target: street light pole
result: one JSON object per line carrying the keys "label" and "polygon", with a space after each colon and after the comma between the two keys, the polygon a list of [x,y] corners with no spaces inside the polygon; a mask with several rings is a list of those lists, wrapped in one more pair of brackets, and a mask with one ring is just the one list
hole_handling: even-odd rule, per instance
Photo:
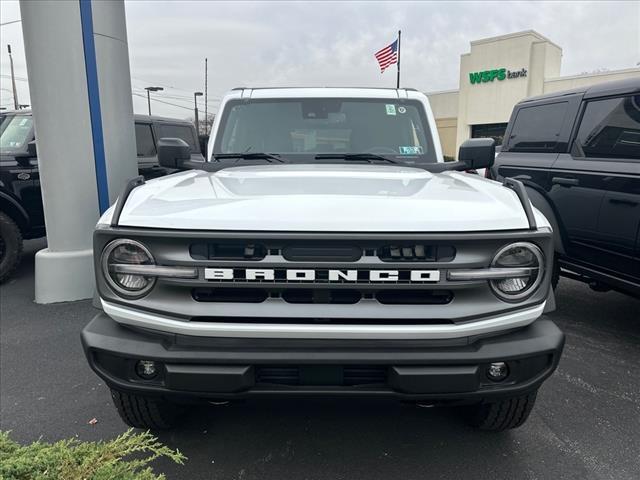
{"label": "street light pole", "polygon": [[148,112],[149,116],[151,116],[151,112],[150,93],[151,91],[155,92],[164,90],[164,87],[151,86],[149,87],[144,87],[147,92],[148,108]]}
{"label": "street light pole", "polygon": [[[204,94],[201,92],[194,92],[194,108],[195,122],[195,126],[198,137],[199,139],[200,134],[199,123],[199,119],[197,102],[197,98],[198,96],[202,96]],[[205,121],[206,123],[206,118]]]}
{"label": "street light pole", "polygon": [[205,58],[205,88],[204,92],[205,112],[205,130],[204,134],[208,136],[208,80],[208,60],[209,59]]}
{"label": "street light pole", "polygon": [[14,105],[14,110],[18,110],[20,106],[17,95],[17,92],[15,80],[14,67],[11,48],[11,45],[8,44],[7,47],[8,52],[10,61],[10,69],[12,85],[12,89]]}

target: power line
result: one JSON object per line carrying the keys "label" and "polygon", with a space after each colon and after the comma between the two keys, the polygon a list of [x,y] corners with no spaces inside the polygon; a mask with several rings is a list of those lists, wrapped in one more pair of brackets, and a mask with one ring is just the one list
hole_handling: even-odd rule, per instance
{"label": "power line", "polygon": [[[192,96],[190,95],[167,94],[163,94],[163,98],[164,97],[179,101],[183,100],[188,102],[192,102]],[[211,97],[211,101],[207,102],[210,105],[221,102],[221,97]],[[16,76],[15,78],[17,81],[28,82],[28,78]],[[9,79],[12,77],[7,74],[0,74],[0,77]],[[141,89],[141,87],[136,87],[132,86],[135,90],[135,88]],[[167,88],[176,88],[174,87],[164,87]],[[202,101],[198,103],[200,103],[203,105]],[[182,90],[181,88],[177,90]]]}
{"label": "power line", "polygon": [[[178,101],[183,102],[188,102],[189,104],[193,104],[193,97],[190,98],[181,96],[176,96],[164,94],[162,94],[162,98],[164,98]],[[214,100],[210,102],[208,102],[208,105],[212,105],[220,102],[220,100]],[[202,100],[198,100],[198,104],[200,105],[204,105],[204,102]]]}
{"label": "power line", "polygon": [[[170,98],[178,100],[185,100],[189,102],[193,101],[193,96],[191,95],[183,95],[173,94],[163,93],[162,96],[164,98]],[[218,102],[222,99],[218,97],[213,97],[212,101],[217,102]],[[133,89],[137,89],[140,91],[144,90],[140,87],[134,86],[132,86]]]}
{"label": "power line", "polygon": [[[193,97],[191,96],[178,95],[166,94],[163,93],[162,96],[167,98],[182,99],[191,101]],[[212,101],[214,102],[218,102],[222,99],[214,97]]]}
{"label": "power line", "polygon": [[[16,76],[15,79],[20,81],[24,81],[27,82],[28,80],[28,79],[24,77],[20,77]],[[11,76],[7,74],[0,74],[0,77],[5,78],[11,78]]]}
{"label": "power line", "polygon": [[[185,109],[190,111],[194,110],[192,108],[183,106],[160,100],[152,97],[151,100],[157,102],[176,107]],[[137,93],[132,93],[132,95],[144,98],[147,99],[146,95],[141,94]]]}
{"label": "power line", "polygon": [[15,20],[3,23],[0,23],[0,27],[12,24],[21,22],[23,20],[19,19],[17,20]]}
{"label": "power line", "polygon": [[[189,99],[184,99],[186,100],[172,98],[171,96],[167,95],[162,95],[162,98],[167,98],[172,99],[179,102],[183,102],[183,101],[191,105],[193,100]],[[146,99],[146,94],[141,94],[143,93],[139,92],[132,91],[132,95],[133,94],[140,96],[145,96]],[[188,106],[180,105],[181,108],[187,108],[191,110],[194,109],[190,106]],[[159,100],[156,98],[152,98],[152,100]],[[201,106],[203,105],[200,101],[199,104]],[[217,108],[213,105],[210,105],[214,108]],[[164,103],[169,103],[165,101]]]}
{"label": "power line", "polygon": [[[167,102],[156,98],[151,98],[152,101],[154,101],[176,107],[192,111],[194,109],[188,106]],[[192,102],[191,97],[187,96],[173,95],[162,95],[175,101],[179,101]],[[211,107],[216,108],[215,104],[219,103],[220,99],[215,99],[208,103]],[[20,77],[16,76],[15,78],[17,81],[28,82],[28,79],[24,77]],[[132,91],[132,95],[140,97],[146,98],[146,95]],[[11,76],[6,74],[0,74],[0,77],[5,78],[11,78]],[[182,90],[174,87],[166,87],[169,88],[173,88],[178,90]],[[204,103],[200,102],[200,105],[204,105]],[[139,88],[138,86],[133,88]]]}
{"label": "power line", "polygon": [[183,91],[187,93],[192,93],[190,90],[184,89],[177,87],[159,84],[156,82],[150,82],[150,81],[134,77],[131,77],[131,79],[140,82],[151,85],[151,84],[161,86],[165,88]]}

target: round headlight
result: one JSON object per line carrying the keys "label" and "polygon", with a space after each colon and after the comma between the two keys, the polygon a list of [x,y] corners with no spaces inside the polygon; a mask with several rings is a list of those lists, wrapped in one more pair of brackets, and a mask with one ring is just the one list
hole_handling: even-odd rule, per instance
{"label": "round headlight", "polygon": [[490,282],[491,287],[496,295],[500,298],[506,301],[519,301],[525,298],[534,292],[540,284],[543,278],[544,272],[544,258],[542,252],[536,245],[526,242],[518,242],[506,246],[498,251],[493,260],[491,266],[494,268],[502,268],[521,269],[520,274],[510,277],[492,280]]}
{"label": "round headlight", "polygon": [[155,277],[151,276],[146,276],[127,272],[127,266],[146,265],[154,265],[155,261],[148,249],[142,243],[129,239],[117,239],[108,244],[103,251],[102,256],[102,265],[103,273],[108,283],[113,290],[121,296],[132,297],[139,297],[148,293],[153,287],[155,283]]}

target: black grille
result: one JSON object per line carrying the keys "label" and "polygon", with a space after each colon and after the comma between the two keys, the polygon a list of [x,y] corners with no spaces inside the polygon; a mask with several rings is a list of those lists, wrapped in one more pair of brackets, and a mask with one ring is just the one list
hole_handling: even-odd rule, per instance
{"label": "black grille", "polygon": [[353,385],[374,384],[384,384],[387,380],[387,367],[383,366],[350,366],[343,369],[343,384],[353,386]]}
{"label": "black grille", "polygon": [[446,290],[384,290],[376,293],[375,296],[378,301],[383,304],[402,305],[439,305],[449,303],[453,298],[453,292]]}
{"label": "black grille", "polygon": [[302,365],[300,366],[257,366],[255,376],[256,384],[273,384],[295,386],[348,386],[371,385],[382,385],[387,383],[387,366],[374,366],[351,365],[344,366],[328,365]]}
{"label": "black grille", "polygon": [[281,296],[284,301],[295,304],[353,304],[357,303],[361,300],[362,295],[359,291],[351,290],[306,289],[290,289],[282,292]]}
{"label": "black grille", "polygon": [[282,256],[288,261],[293,261],[306,262],[310,261],[341,262],[354,262],[358,260],[362,257],[362,248],[355,246],[287,246],[282,249]]}
{"label": "black grille", "polygon": [[432,289],[428,290],[419,289],[411,290],[396,290],[362,291],[354,289],[328,289],[324,288],[312,289],[301,288],[281,289],[253,288],[203,288],[193,288],[192,293],[193,299],[198,302],[258,303],[262,303],[269,298],[280,298],[284,301],[291,304],[356,304],[363,299],[375,299],[382,304],[399,305],[440,305],[450,303],[454,296],[453,292],[449,290]]}
{"label": "black grille", "polygon": [[267,249],[265,245],[259,243],[247,242],[236,243],[231,242],[227,243],[199,243],[190,245],[190,254],[193,259],[198,260],[261,260],[265,258],[267,254]]}
{"label": "black grille", "polygon": [[257,239],[220,242],[202,242],[191,244],[189,249],[191,257],[195,260],[263,260],[268,254],[275,255],[281,254],[284,259],[291,262],[343,262],[348,263],[355,262],[364,257],[376,256],[381,260],[387,262],[397,262],[401,261],[412,262],[447,262],[455,260],[456,250],[452,245],[436,245],[420,243],[388,243],[367,242],[367,245],[352,245],[331,241],[321,244],[316,244],[305,242],[278,242]]}
{"label": "black grille", "polygon": [[264,289],[256,289],[212,288],[197,288],[192,291],[193,299],[199,302],[219,302],[242,303],[260,303],[265,301],[268,297],[268,292]]}
{"label": "black grille", "polygon": [[263,383],[289,385],[299,385],[300,380],[299,377],[299,371],[298,367],[270,367],[256,367],[255,380],[257,384]]}
{"label": "black grille", "polygon": [[382,261],[395,262],[399,261],[448,262],[454,260],[456,252],[454,246],[440,245],[410,244],[397,244],[393,245],[387,245],[383,246],[378,249],[378,256]]}

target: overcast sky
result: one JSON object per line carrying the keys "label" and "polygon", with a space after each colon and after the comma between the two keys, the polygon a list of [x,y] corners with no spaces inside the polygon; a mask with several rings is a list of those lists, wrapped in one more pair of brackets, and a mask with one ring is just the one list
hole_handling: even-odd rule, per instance
{"label": "overcast sky", "polygon": [[[215,112],[220,96],[234,86],[268,86],[279,85],[312,86],[395,86],[395,66],[381,75],[373,56],[374,52],[392,42],[398,29],[402,29],[402,84],[428,92],[458,88],[460,55],[469,51],[471,41],[532,28],[564,48],[561,75],[636,67],[640,62],[640,1],[612,2],[413,2],[300,2],[164,2],[132,0],[126,2],[127,23],[133,92],[140,93],[146,85],[165,86],[155,97],[182,107],[153,103],[153,113],[184,118],[191,116],[192,92],[204,88],[204,57],[209,58],[209,110]],[[20,103],[29,103],[26,65],[20,23],[0,27],[1,51],[0,104],[8,107],[12,104],[6,43],[12,43]],[[0,23],[20,18],[19,2],[3,0],[0,4]],[[133,96],[135,113],[146,113],[146,99]]]}

